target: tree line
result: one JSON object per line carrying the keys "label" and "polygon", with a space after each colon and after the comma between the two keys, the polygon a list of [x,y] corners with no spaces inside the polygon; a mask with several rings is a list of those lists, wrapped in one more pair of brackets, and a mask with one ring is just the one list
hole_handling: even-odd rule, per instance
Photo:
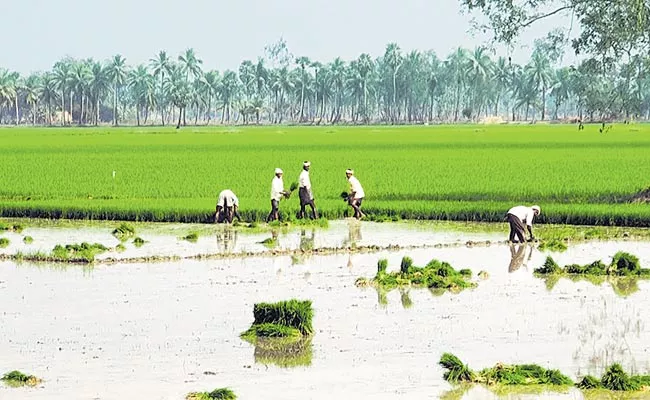
{"label": "tree line", "polygon": [[474,122],[489,118],[517,121],[582,119],[587,120],[650,119],[650,58],[640,55],[615,60],[598,57],[586,58],[575,66],[559,66],[565,41],[562,32],[555,31],[536,42],[528,62],[520,65],[505,57],[496,57],[484,46],[471,50],[460,48],[441,59],[432,51],[404,51],[395,43],[386,44],[385,53],[376,59],[365,53],[348,63],[340,58],[324,63],[291,54],[284,39],[266,47],[264,57],[242,61],[237,70],[220,71],[206,67],[193,49],[188,49],[176,58],[162,50],[146,64],[129,66],[123,56],[117,55],[105,62],[88,59],[66,58],[56,62],[50,71],[25,76],[0,68],[0,124],[24,125],[173,124],[178,125],[287,123],[332,124]]}

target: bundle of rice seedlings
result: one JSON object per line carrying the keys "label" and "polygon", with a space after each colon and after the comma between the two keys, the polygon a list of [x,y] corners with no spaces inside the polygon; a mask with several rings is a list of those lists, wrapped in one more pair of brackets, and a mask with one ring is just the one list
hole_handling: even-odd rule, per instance
{"label": "bundle of rice seedlings", "polygon": [[444,353],[439,361],[439,365],[448,370],[443,375],[444,379],[451,383],[470,382],[474,382],[476,378],[475,374],[467,365],[462,363],[460,359],[451,353]]}
{"label": "bundle of rice seedlings", "polygon": [[266,338],[288,338],[301,337],[302,335],[298,329],[274,323],[263,323],[261,324],[253,324],[248,330],[241,334],[242,337],[251,338],[263,337]]}
{"label": "bundle of rice seedlings", "polygon": [[0,380],[11,386],[35,386],[42,382],[42,380],[32,375],[25,374],[19,371],[15,370],[5,374]]}
{"label": "bundle of rice seedlings", "polygon": [[6,238],[2,237],[4,238],[0,238],[0,248],[5,248],[9,246],[10,242],[10,240]]}
{"label": "bundle of rice seedlings", "polygon": [[196,392],[190,393],[186,396],[186,400],[235,400],[238,398],[233,391],[227,388],[219,388],[221,389],[216,389],[211,392]]}
{"label": "bundle of rice seedlings", "polygon": [[133,243],[136,247],[140,247],[143,246],[146,242],[145,240],[140,237],[136,237],[133,239]]}
{"label": "bundle of rice seedlings", "polygon": [[28,244],[34,243],[33,242],[33,238],[30,236],[25,236],[23,239],[23,243]]}
{"label": "bundle of rice seedlings", "polygon": [[122,244],[121,243],[117,245],[115,249],[118,252],[124,252],[126,249],[126,247]]}
{"label": "bundle of rice seedlings", "polygon": [[400,270],[401,274],[407,274],[409,273],[409,269],[411,268],[413,264],[413,260],[409,257],[408,256],[404,256],[401,261]]}
{"label": "bundle of rice seedlings", "polygon": [[302,335],[308,336],[313,334],[312,320],[313,316],[312,304],[310,300],[301,301],[293,299],[288,301],[283,301],[275,303],[259,303],[254,305],[254,321],[251,327],[240,336],[246,339],[252,339],[256,337],[291,338],[299,337]]}
{"label": "bundle of rice seedlings", "polygon": [[345,191],[343,193],[342,191],[340,195],[341,199],[343,199],[346,203],[349,199],[349,193]]}
{"label": "bundle of rice seedlings", "polygon": [[602,386],[600,381],[596,378],[592,376],[588,375],[584,377],[583,377],[581,381],[576,384],[576,386],[580,389],[594,389],[601,388]]}
{"label": "bundle of rice seedlings", "polygon": [[552,239],[548,240],[544,240],[540,243],[539,248],[540,251],[545,251],[562,252],[567,250],[567,246],[565,242],[561,240],[555,239]]}
{"label": "bundle of rice seedlings", "polygon": [[113,230],[112,235],[122,240],[131,237],[135,235],[135,229],[132,225],[125,222],[122,222],[117,228]]}
{"label": "bundle of rice seedlings", "polygon": [[617,363],[610,366],[607,370],[603,376],[601,380],[602,386],[606,389],[617,391],[629,391],[638,390],[639,388],[638,384],[632,381],[629,376],[625,373],[620,364]]}
{"label": "bundle of rice seedlings", "polygon": [[610,273],[616,275],[639,275],[640,265],[638,257],[628,253],[624,252],[617,252],[614,256],[610,265]]}
{"label": "bundle of rice seedlings", "polygon": [[386,272],[388,264],[388,260],[386,259],[380,259],[379,261],[378,259],[377,270],[377,275],[381,274]]}
{"label": "bundle of rice seedlings", "polygon": [[194,243],[198,241],[198,238],[199,236],[197,232],[192,232],[190,233],[180,239],[185,240]]}
{"label": "bundle of rice seedlings", "polygon": [[299,187],[298,182],[292,182],[289,189],[290,192],[294,192]]}
{"label": "bundle of rice seedlings", "polygon": [[553,257],[548,256],[545,261],[542,267],[535,269],[534,272],[540,274],[557,274],[562,272],[562,270],[559,266],[552,258]]}

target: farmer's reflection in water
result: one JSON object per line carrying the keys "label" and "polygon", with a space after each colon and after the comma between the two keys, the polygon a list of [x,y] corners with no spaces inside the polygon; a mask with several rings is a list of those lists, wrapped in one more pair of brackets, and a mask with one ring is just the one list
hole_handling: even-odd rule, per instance
{"label": "farmer's reflection in water", "polygon": [[300,243],[299,247],[301,251],[308,251],[313,250],[314,246],[315,229],[312,229],[309,236],[306,235],[306,230],[302,229],[304,230],[301,230],[300,239]]}
{"label": "farmer's reflection in water", "polygon": [[[516,271],[524,265],[527,265],[527,262],[531,260],[532,254],[533,246],[526,243],[516,244],[510,243],[509,247],[511,255],[511,259],[508,270],[510,274],[511,273]],[[526,258],[526,253],[528,255]]]}
{"label": "farmer's reflection in water", "polygon": [[344,242],[344,246],[356,247],[358,241],[362,240],[361,228],[361,224],[357,221],[353,221],[348,224],[348,238]]}
{"label": "farmer's reflection in water", "polygon": [[229,253],[233,251],[236,245],[237,239],[237,231],[228,228],[217,232],[216,238],[219,251],[223,253]]}

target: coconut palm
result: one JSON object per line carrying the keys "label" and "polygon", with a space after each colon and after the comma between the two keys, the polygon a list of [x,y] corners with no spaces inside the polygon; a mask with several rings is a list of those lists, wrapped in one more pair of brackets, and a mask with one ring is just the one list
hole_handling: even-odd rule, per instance
{"label": "coconut palm", "polygon": [[94,113],[93,122],[96,127],[99,124],[100,116],[100,102],[110,90],[111,84],[108,74],[108,67],[99,62],[91,60],[89,64],[89,70],[88,95],[90,100],[93,105],[93,109]]}
{"label": "coconut palm", "polygon": [[145,124],[148,117],[149,110],[155,107],[156,103],[155,88],[155,80],[154,76],[150,74],[146,66],[140,65],[129,72],[127,79],[127,86],[131,92],[135,101],[136,115],[136,122],[139,127],[141,115],[143,112],[145,116]]}
{"label": "coconut palm", "polygon": [[58,94],[57,92],[56,81],[52,72],[47,72],[42,76],[40,84],[40,90],[39,90],[41,98],[40,99],[41,103],[46,105],[46,121],[50,126],[52,123],[52,105],[58,101]]}
{"label": "coconut palm", "polygon": [[113,122],[116,127],[119,123],[118,105],[119,101],[119,89],[125,84],[128,71],[124,58],[120,55],[115,55],[109,63],[107,67],[107,75],[113,87]]}
{"label": "coconut palm", "polygon": [[37,114],[38,104],[41,97],[41,77],[36,74],[32,74],[26,78],[23,87],[25,98],[25,102],[30,106],[32,115],[32,124],[36,125]]}
{"label": "coconut palm", "polygon": [[545,120],[546,98],[546,94],[551,78],[551,68],[549,59],[546,55],[539,51],[534,51],[530,63],[526,65],[525,70],[532,81],[535,88],[538,93],[541,93],[541,119]]}
{"label": "coconut palm", "polygon": [[156,57],[150,59],[150,65],[154,75],[159,81],[159,89],[157,102],[159,106],[159,111],[161,118],[162,125],[165,126],[165,104],[166,94],[164,88],[165,77],[169,74],[172,63],[172,59],[168,56],[166,51],[160,51]]}
{"label": "coconut palm", "polygon": [[305,87],[307,79],[306,75],[307,75],[306,67],[311,64],[310,58],[303,56],[296,58],[295,63],[299,66],[301,71],[300,80],[301,85],[300,104],[300,117],[299,121],[303,123],[304,117],[304,113]]}
{"label": "coconut palm", "polygon": [[70,107],[70,116],[74,120],[72,107],[73,105],[73,95],[77,95],[79,99],[80,111],[78,123],[83,125],[84,121],[84,115],[85,95],[89,92],[92,75],[88,65],[84,62],[77,62],[72,64],[69,77],[70,99],[69,105]]}
{"label": "coconut palm", "polygon": [[[19,120],[17,104],[18,90],[18,75],[5,69],[0,69],[0,109],[5,108],[9,109],[15,105],[15,124],[17,125]],[[1,120],[1,113],[0,118]]]}

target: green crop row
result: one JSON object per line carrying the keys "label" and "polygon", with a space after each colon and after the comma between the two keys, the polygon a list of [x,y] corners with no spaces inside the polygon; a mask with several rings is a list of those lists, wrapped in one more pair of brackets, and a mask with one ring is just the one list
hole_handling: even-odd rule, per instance
{"label": "green crop row", "polygon": [[[308,127],[195,128],[177,131],[165,128],[96,128],[81,129],[43,128],[0,129],[0,215],[16,217],[78,218],[194,222],[206,222],[211,218],[219,190],[230,188],[239,196],[242,215],[249,220],[264,220],[270,208],[269,192],[275,166],[285,169],[285,187],[296,181],[304,159],[312,162],[311,178],[317,206],[327,218],[341,218],[349,211],[338,195],[347,188],[344,170],[353,167],[366,192],[365,211],[403,218],[500,221],[510,205],[539,203],[542,207],[541,222],[650,226],[650,213],[644,204],[628,204],[632,196],[650,185],[650,125],[619,125],[602,135],[594,125],[578,132],[574,126],[540,125],[534,126]],[[297,195],[281,203],[281,210],[294,215],[298,209]]]}

